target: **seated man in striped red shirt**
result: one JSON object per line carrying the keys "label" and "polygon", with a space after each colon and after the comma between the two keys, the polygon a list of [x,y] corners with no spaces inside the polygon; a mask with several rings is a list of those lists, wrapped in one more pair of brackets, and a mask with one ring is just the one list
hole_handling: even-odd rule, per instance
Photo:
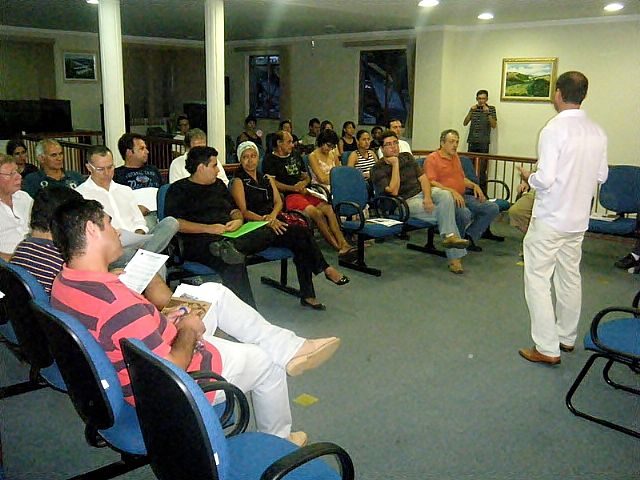
{"label": "seated man in striped red shirt", "polygon": [[23,267],[33,275],[43,287],[46,293],[50,295],[53,281],[62,268],[63,260],[56,246],[54,245],[49,227],[49,223],[53,213],[59,206],[68,201],[82,199],[81,195],[71,188],[59,186],[54,186],[39,190],[36,194],[31,212],[30,221],[31,234],[21,241],[17,246],[9,262]]}
{"label": "seated man in striped red shirt", "polygon": [[[157,354],[187,371],[209,370],[220,374],[244,391],[252,391],[255,414],[258,430],[290,439],[300,445],[307,441],[304,432],[291,432],[291,419],[286,374],[291,372],[291,362],[296,360],[309,342],[288,332],[290,339],[282,342],[283,356],[289,359],[289,363],[273,361],[260,346],[216,339],[214,344],[202,337],[205,332],[205,325],[195,312],[186,313],[175,311],[165,316],[147,299],[126,287],[108,268],[110,263],[122,254],[122,248],[117,231],[111,226],[110,219],[98,202],[89,200],[69,201],[54,213],[51,225],[52,235],[66,262],[52,289],[52,305],[78,318],[88,329],[104,349],[117,370],[127,400],[133,403],[128,372],[124,364],[119,342],[123,338],[138,338]],[[329,356],[318,354],[314,366]],[[306,359],[313,357],[312,353],[303,355]]]}

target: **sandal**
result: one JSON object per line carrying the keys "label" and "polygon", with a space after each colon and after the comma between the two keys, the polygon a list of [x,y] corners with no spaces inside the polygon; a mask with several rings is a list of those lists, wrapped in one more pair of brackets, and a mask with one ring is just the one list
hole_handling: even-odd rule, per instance
{"label": "sandal", "polygon": [[339,286],[345,285],[346,284],[350,282],[350,280],[347,276],[343,275],[342,274],[341,278],[336,281],[332,280],[325,272],[325,278],[331,282]]}

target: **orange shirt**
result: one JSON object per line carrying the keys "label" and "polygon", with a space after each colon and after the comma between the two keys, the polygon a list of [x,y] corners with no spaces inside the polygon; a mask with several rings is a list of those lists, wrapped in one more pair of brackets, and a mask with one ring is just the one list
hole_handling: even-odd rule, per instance
{"label": "orange shirt", "polygon": [[459,158],[457,154],[450,159],[445,158],[440,155],[439,151],[435,151],[429,155],[424,163],[424,171],[429,180],[437,182],[446,187],[454,190],[463,195],[466,189],[464,172]]}

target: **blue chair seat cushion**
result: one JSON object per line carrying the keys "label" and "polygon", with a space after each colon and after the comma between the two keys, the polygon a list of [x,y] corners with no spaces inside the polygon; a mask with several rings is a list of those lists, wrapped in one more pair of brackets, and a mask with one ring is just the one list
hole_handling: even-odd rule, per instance
{"label": "blue chair seat cushion", "polygon": [[634,232],[636,225],[636,219],[632,218],[619,218],[612,221],[607,221],[592,219],[590,219],[588,228],[589,232],[617,235],[623,236],[632,234]]}
{"label": "blue chair seat cushion", "polygon": [[[297,446],[286,440],[278,437],[257,432],[248,432],[228,439],[229,465],[228,479],[259,480],[263,472],[274,462],[280,458],[296,450]],[[312,480],[339,479],[339,474],[321,459],[316,459],[294,470],[285,477],[288,480]]]}
{"label": "blue chair seat cushion", "polygon": [[10,323],[0,324],[0,335],[11,344],[16,345],[19,343],[14,331]]}
{"label": "blue chair seat cushion", "polygon": [[[629,318],[617,319],[601,323],[598,327],[598,336],[600,343],[614,350],[635,355],[640,357],[640,319],[632,317]],[[601,349],[596,346],[589,331],[584,338],[584,348],[592,351],[601,352]]]}
{"label": "blue chair seat cushion", "polygon": [[43,368],[39,372],[40,376],[44,378],[46,382],[54,388],[61,391],[65,392],[67,391],[67,387],[63,379],[59,369],[57,365],[54,361],[50,366]]}
{"label": "blue chair seat cushion", "polygon": [[279,247],[270,247],[256,254],[269,261],[279,260],[293,258],[293,254],[290,249]]}
{"label": "blue chair seat cushion", "polygon": [[342,222],[342,227],[345,231],[355,233],[360,233],[371,238],[381,238],[395,235],[401,233],[402,229],[402,224],[392,226],[388,226],[365,222],[364,227],[360,230],[360,221],[347,220]]}
{"label": "blue chair seat cushion", "polygon": [[114,448],[135,455],[146,455],[146,450],[135,408],[128,404],[124,404],[122,407],[118,417],[118,423],[110,428],[99,431],[100,435]]}
{"label": "blue chair seat cushion", "polygon": [[196,275],[216,275],[217,273],[215,270],[208,266],[197,262],[185,261],[182,266],[183,270],[191,274]]}

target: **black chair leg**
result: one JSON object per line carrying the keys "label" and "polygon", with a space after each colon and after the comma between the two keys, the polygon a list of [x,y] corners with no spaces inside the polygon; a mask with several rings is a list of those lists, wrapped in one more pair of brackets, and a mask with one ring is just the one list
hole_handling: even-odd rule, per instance
{"label": "black chair leg", "polygon": [[413,250],[442,257],[446,257],[446,253],[442,250],[438,250],[435,246],[434,240],[435,236],[435,228],[429,228],[427,234],[427,241],[424,245],[420,245],[409,243],[407,245],[407,249]]}
{"label": "black chair leg", "polygon": [[105,480],[114,478],[149,464],[149,461],[148,457],[136,457],[122,454],[120,460],[91,471],[70,478],[67,480]]}
{"label": "black chair leg", "polygon": [[603,370],[603,377],[607,384],[608,384],[614,388],[622,390],[635,395],[640,395],[640,389],[638,389],[624,385],[618,383],[611,379],[609,373],[612,366],[615,362],[613,360],[609,360]]}
{"label": "black chair leg", "polygon": [[606,358],[609,362],[612,361],[605,356],[596,353],[589,358],[585,365],[579,373],[576,379],[569,390],[565,398],[565,402],[569,410],[575,415],[586,419],[618,431],[637,438],[640,438],[640,432],[630,429],[620,425],[586,413],[576,409],[572,402],[573,396],[582,382],[588,372],[599,357]]}
{"label": "black chair leg", "polygon": [[279,282],[269,277],[263,276],[261,278],[261,283],[270,286],[286,293],[292,295],[296,297],[300,297],[300,290],[288,285],[288,259],[280,259],[280,277]]}
{"label": "black chair leg", "polygon": [[43,383],[35,381],[30,380],[27,381],[0,388],[0,399],[7,398],[23,394],[29,392],[38,390],[47,387],[47,385]]}
{"label": "black chair leg", "polygon": [[364,236],[357,234],[357,259],[353,261],[348,261],[339,259],[339,264],[340,266],[378,277],[381,276],[381,270],[377,269],[367,266],[364,258],[365,248],[364,244],[365,240]]}

